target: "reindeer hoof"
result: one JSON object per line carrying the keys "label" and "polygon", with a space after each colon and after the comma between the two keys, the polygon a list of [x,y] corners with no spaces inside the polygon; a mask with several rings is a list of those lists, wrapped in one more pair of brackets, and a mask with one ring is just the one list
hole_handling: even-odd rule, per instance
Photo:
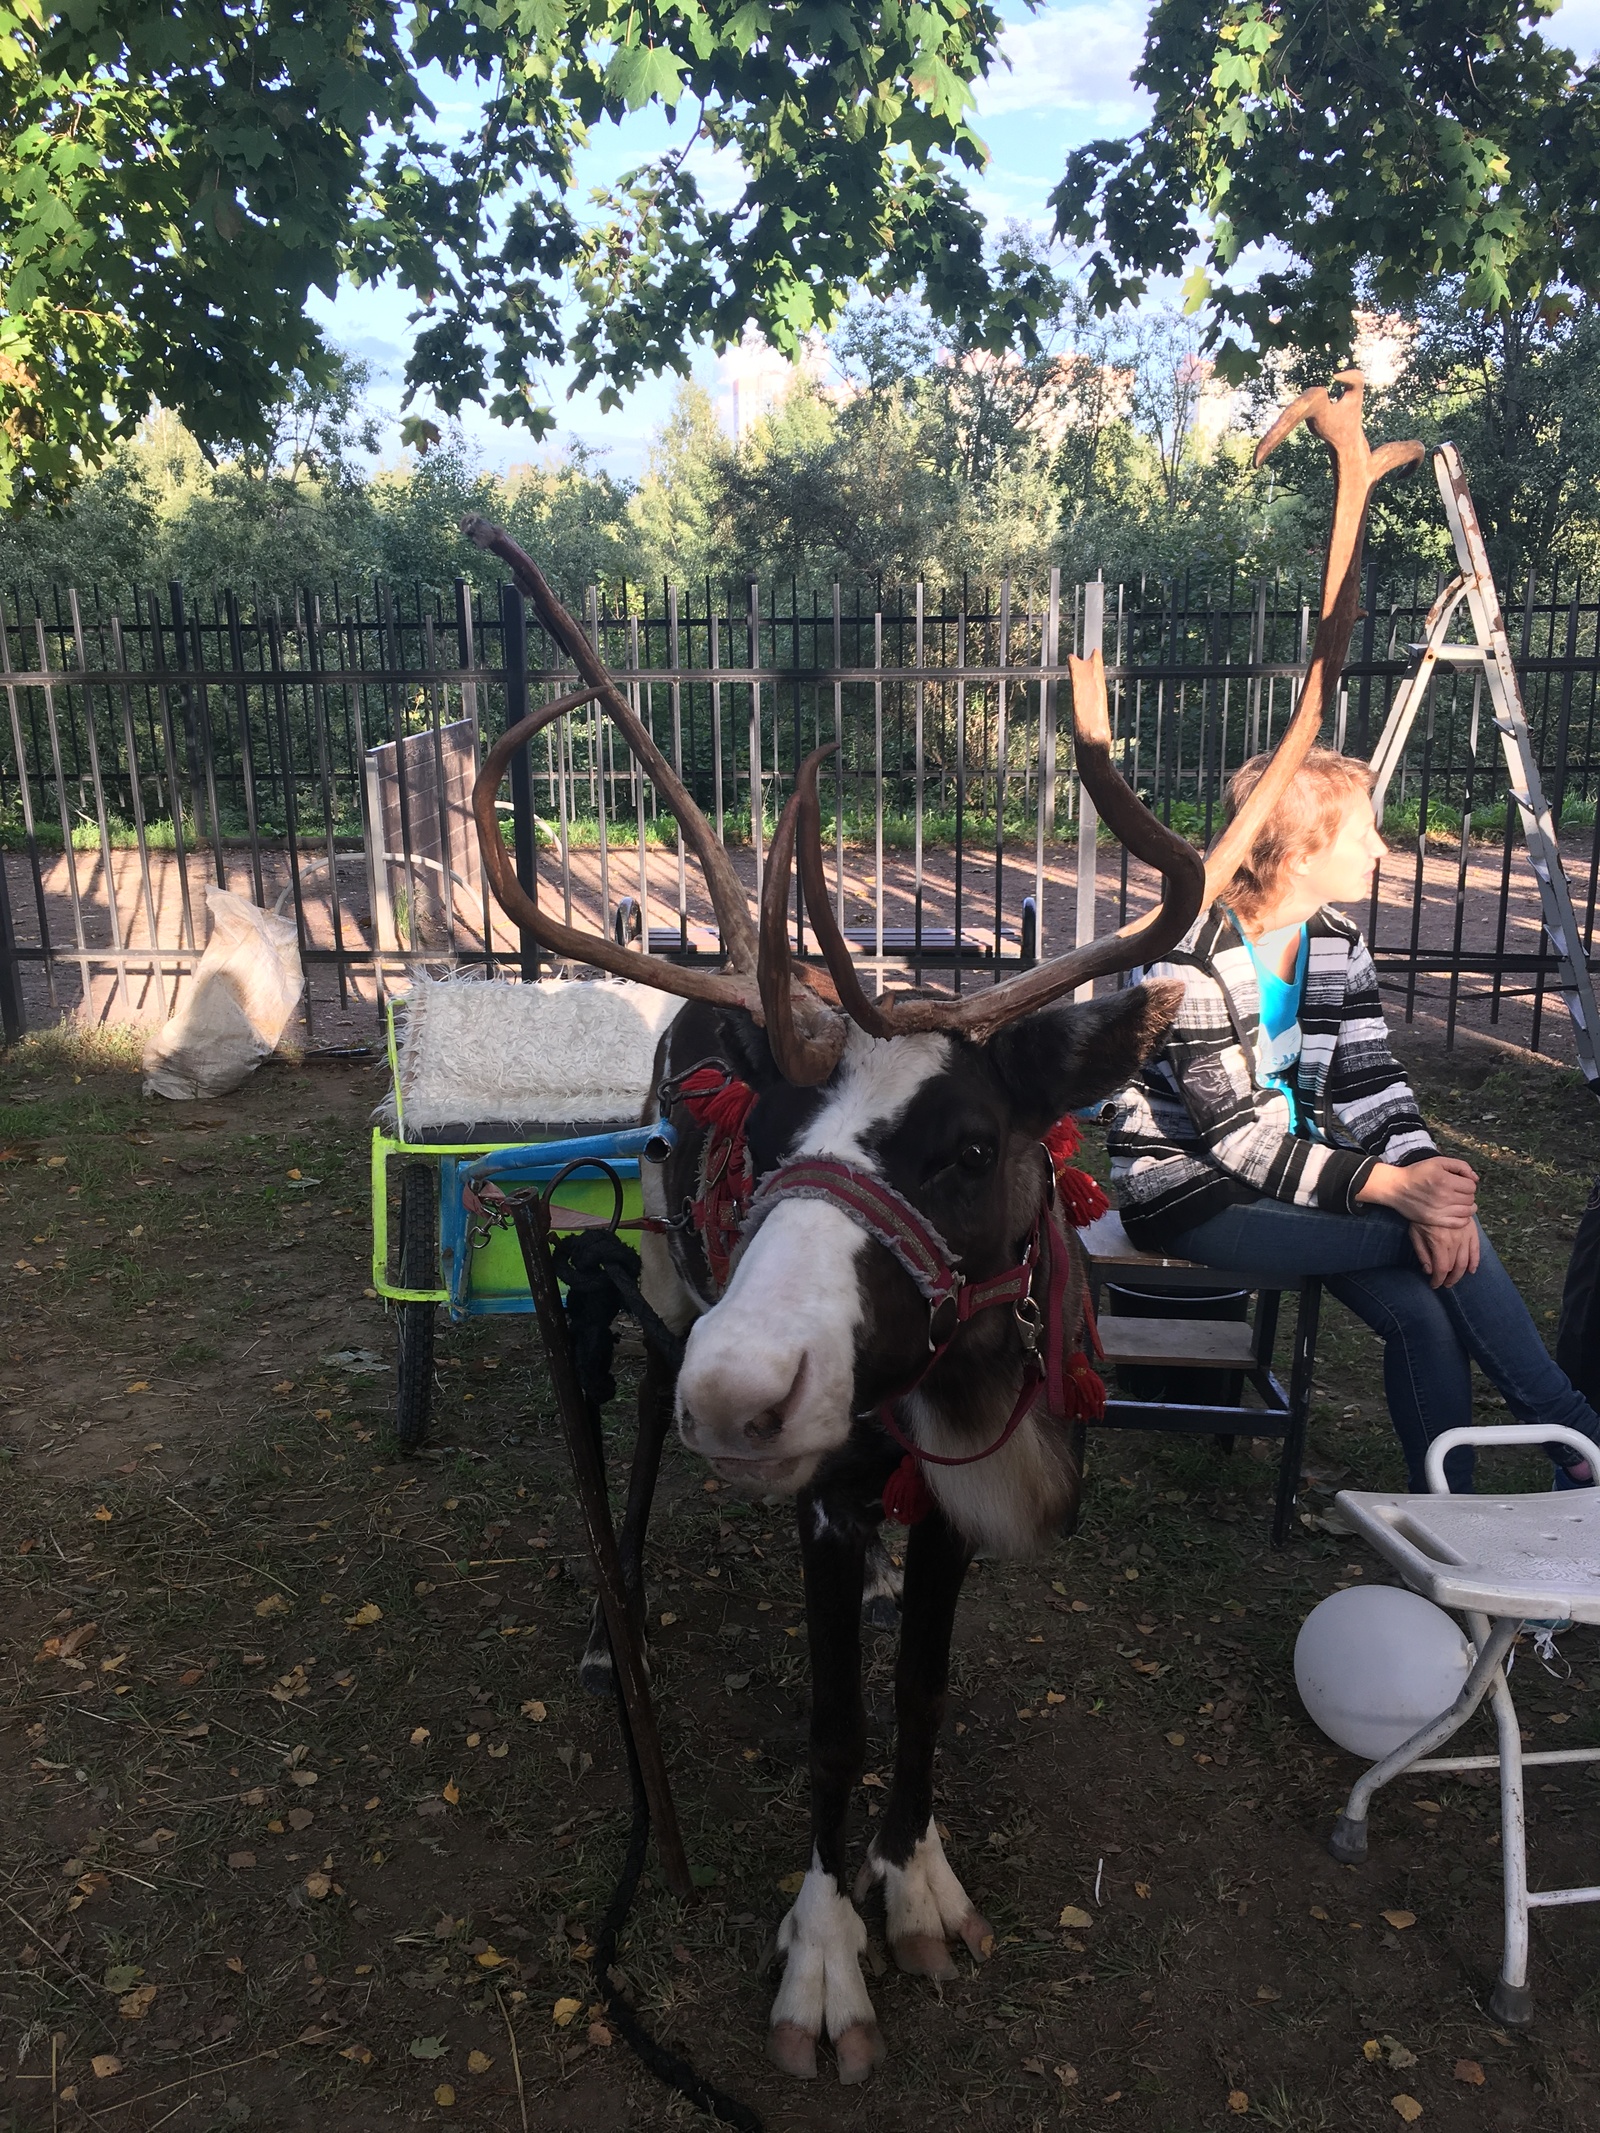
{"label": "reindeer hoof", "polygon": [[959,1975],[946,1944],[937,1934],[912,1932],[892,1941],[892,1951],[898,1968],[904,1973],[926,1977],[941,1982],[952,1981]]}
{"label": "reindeer hoof", "polygon": [[789,2021],[779,2021],[769,2028],[767,2042],[768,2056],[781,2071],[797,2079],[811,2080],[817,2077],[816,2040],[797,2024]]}
{"label": "reindeer hoof", "polygon": [[859,2085],[865,2083],[873,2070],[885,2058],[886,2048],[876,2022],[856,2024],[847,2029],[834,2041],[840,2085]]}
{"label": "reindeer hoof", "polygon": [[961,1937],[974,1959],[981,1962],[987,1960],[992,1955],[995,1943],[994,1930],[987,1920],[974,1910],[969,1912],[959,1928]]}

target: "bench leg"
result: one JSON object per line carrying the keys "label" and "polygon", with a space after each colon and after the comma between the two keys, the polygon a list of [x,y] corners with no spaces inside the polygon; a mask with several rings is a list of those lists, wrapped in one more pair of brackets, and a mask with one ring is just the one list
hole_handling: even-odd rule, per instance
{"label": "bench leg", "polygon": [[1320,1314],[1321,1281],[1310,1277],[1302,1285],[1296,1319],[1289,1399],[1271,1537],[1274,1547],[1281,1547],[1288,1536],[1307,1437],[1315,1351]]}
{"label": "bench leg", "polygon": [[1496,1671],[1491,1690],[1497,1728],[1500,1765],[1504,1921],[1504,1942],[1501,1970],[1490,1999],[1491,2012],[1508,2026],[1527,2027],[1533,2020],[1532,1996],[1527,1983],[1529,1951],[1529,1926],[1523,1774],[1520,1729],[1503,1666]]}

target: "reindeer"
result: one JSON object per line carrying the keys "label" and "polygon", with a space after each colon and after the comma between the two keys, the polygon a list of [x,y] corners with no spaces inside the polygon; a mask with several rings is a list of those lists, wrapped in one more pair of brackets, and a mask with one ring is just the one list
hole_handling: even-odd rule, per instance
{"label": "reindeer", "polygon": [[[1307,685],[1272,769],[1224,838],[1211,866],[1140,803],[1113,768],[1101,657],[1070,661],[1078,773],[1104,821],[1163,877],[1160,903],[1143,919],[975,994],[871,998],[862,987],[827,894],[815,752],[802,766],[774,839],[756,928],[726,851],[534,563],[499,530],[469,519],[467,533],[506,562],[584,683],[509,731],[490,753],[474,796],[486,868],[502,906],[546,950],[685,997],[657,1056],[653,1104],[677,1132],[671,1154],[646,1179],[645,1288],[656,1311],[688,1340],[675,1387],[658,1363],[648,1365],[621,1548],[642,1633],[641,1548],[660,1452],[674,1412],[681,1441],[738,1490],[795,1501],[812,1674],[810,1867],[777,1935],[786,1966],[770,2019],[769,2054],[791,2076],[815,2078],[819,2037],[831,2038],[841,2083],[866,2081],[885,2049],[859,1966],[867,1932],[855,1905],[879,1883],[896,1964],[935,1981],[953,1977],[952,1942],[985,1959],[994,1936],[945,1857],[931,1806],[956,1601],[975,1551],[1026,1557],[1075,1522],[1082,1483],[1081,1430],[1095,1386],[1084,1363],[1086,1274],[1081,1248],[1054,1208],[1042,1137],[1070,1112],[1106,1096],[1140,1065],[1176,1013],[1180,983],[1136,984],[1098,1001],[1068,997],[1097,976],[1130,972],[1180,942],[1314,740],[1354,623],[1361,537],[1370,490],[1405,447],[1369,455],[1360,430],[1360,380],[1346,373],[1344,397],[1307,394],[1275,424],[1257,459],[1304,416],[1334,448],[1337,490],[1319,627]],[[498,833],[493,798],[513,752],[564,710],[599,697],[700,858],[727,956],[718,972],[687,969],[563,925],[520,889]],[[860,1640],[864,1561],[887,1511],[909,1521],[895,1687],[897,1737],[890,1793],[852,1890],[846,1871],[846,1812],[866,1755]],[[826,969],[802,966],[789,949],[788,914],[795,861]]]}

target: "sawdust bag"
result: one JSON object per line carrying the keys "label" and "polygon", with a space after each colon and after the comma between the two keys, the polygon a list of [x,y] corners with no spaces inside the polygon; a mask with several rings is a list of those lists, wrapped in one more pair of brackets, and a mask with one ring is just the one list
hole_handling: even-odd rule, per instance
{"label": "sawdust bag", "polygon": [[244,897],[213,886],[205,892],[213,929],[186,996],[170,1021],[153,1035],[143,1054],[144,1093],[180,1100],[214,1096],[236,1088],[276,1047],[298,1005],[304,984],[293,920],[261,909]]}

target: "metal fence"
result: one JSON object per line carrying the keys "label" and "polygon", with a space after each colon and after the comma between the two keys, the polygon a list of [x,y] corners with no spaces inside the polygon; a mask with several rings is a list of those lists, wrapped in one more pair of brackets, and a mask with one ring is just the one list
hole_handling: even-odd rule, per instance
{"label": "metal fence", "polygon": [[[292,905],[313,997],[370,1000],[411,959],[536,968],[481,896],[451,747],[469,763],[531,702],[571,682],[512,587],[489,597],[458,582],[451,597],[378,588],[270,599],[147,593],[116,604],[62,589],[0,597],[0,994],[8,1036],[42,1010],[135,1011],[133,974],[169,1009],[205,941],[204,882]],[[1125,774],[1162,816],[1203,842],[1215,829],[1229,772],[1282,731],[1309,648],[1316,588],[1244,582],[1071,586],[1042,593],[808,592],[757,586],[586,598],[585,627],[705,811],[761,881],[766,839],[805,752],[838,741],[828,781],[837,912],[868,960],[960,986],[977,967],[1053,952],[1094,916],[1092,838],[1080,838],[1069,729],[1058,731],[1058,678],[1067,650],[1104,643],[1118,757]],[[1412,1009],[1434,979],[1501,1000],[1531,993],[1535,1044],[1551,960],[1542,941],[1520,944],[1515,815],[1481,731],[1473,679],[1442,673],[1390,795],[1391,825],[1410,839],[1411,898],[1370,914],[1380,969]],[[518,863],[564,909],[635,927],[657,952],[714,954],[671,822],[602,715],[569,716],[513,768]],[[1507,607],[1533,733],[1591,943],[1600,870],[1596,743],[1600,590],[1529,583]],[[1337,747],[1369,754],[1438,582],[1381,583],[1373,569],[1332,736]],[[1442,943],[1428,938],[1429,863],[1457,858],[1456,898],[1489,896],[1482,923]],[[1138,892],[1138,868],[1101,855],[1120,919]],[[1463,808],[1494,846],[1455,841]],[[418,868],[445,885],[426,922]],[[432,758],[425,790],[393,766]],[[1076,904],[1046,892],[1072,872]]]}

